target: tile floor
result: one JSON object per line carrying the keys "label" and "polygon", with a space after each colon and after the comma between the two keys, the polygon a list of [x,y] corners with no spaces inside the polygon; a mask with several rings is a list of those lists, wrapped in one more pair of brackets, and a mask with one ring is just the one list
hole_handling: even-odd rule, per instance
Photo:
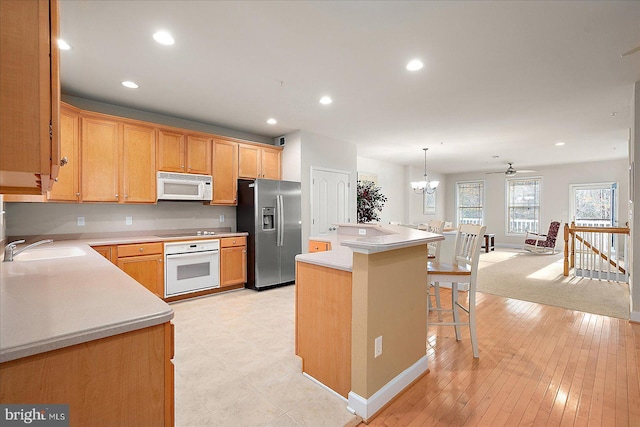
{"label": "tile floor", "polygon": [[314,426],[339,427],[358,424],[358,419],[347,411],[345,402],[319,386],[301,374],[301,361],[295,354],[294,329],[294,312],[295,286],[287,286],[258,292],[244,289],[171,304],[175,314],[175,415],[177,427],[213,426],[263,426],[267,427]]}

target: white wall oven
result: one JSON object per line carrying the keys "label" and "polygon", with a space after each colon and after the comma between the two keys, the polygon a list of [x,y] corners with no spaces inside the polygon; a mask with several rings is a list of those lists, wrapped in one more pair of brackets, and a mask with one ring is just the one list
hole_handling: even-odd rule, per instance
{"label": "white wall oven", "polygon": [[199,241],[171,242],[165,243],[165,297],[170,297],[200,291],[216,288],[220,287],[220,270],[219,251],[220,245],[219,240],[197,240]]}

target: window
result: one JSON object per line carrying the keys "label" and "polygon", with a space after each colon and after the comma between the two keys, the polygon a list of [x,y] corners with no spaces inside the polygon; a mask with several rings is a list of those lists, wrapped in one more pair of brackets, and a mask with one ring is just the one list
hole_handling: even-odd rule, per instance
{"label": "window", "polygon": [[457,182],[457,224],[483,224],[484,220],[484,181],[474,181],[470,182]]}
{"label": "window", "polygon": [[541,178],[527,178],[523,179],[507,179],[507,216],[508,218],[507,233],[514,234],[523,234],[528,231],[536,233],[539,233],[540,207]]}
{"label": "window", "polygon": [[617,196],[617,183],[596,183],[592,184],[578,184],[570,186],[571,194],[571,219],[579,226],[592,226],[596,227],[609,226],[614,226],[617,222],[616,214],[617,208],[616,202]]}

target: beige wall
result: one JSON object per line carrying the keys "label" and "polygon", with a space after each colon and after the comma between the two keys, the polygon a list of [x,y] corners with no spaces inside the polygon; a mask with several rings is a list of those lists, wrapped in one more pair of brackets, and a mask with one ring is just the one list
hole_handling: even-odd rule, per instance
{"label": "beige wall", "polygon": [[[425,260],[427,256],[427,249],[425,245],[368,255],[353,253],[352,324],[352,373],[351,390],[367,400],[371,396],[399,374],[414,364],[426,354],[426,306],[427,296]],[[374,341],[377,336],[383,336],[383,351],[380,357],[374,358]]]}

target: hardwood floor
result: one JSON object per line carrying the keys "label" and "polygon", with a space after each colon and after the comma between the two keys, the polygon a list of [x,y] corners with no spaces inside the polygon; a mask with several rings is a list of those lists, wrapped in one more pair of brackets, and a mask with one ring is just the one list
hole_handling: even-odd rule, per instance
{"label": "hardwood floor", "polygon": [[[480,358],[473,360],[468,328],[463,328],[463,340],[456,343],[453,327],[430,327],[428,331],[427,348],[430,372],[419,380],[370,421],[369,426],[560,426],[640,426],[640,325],[620,319],[478,293],[477,311]],[[443,291],[443,301],[452,299]]]}

